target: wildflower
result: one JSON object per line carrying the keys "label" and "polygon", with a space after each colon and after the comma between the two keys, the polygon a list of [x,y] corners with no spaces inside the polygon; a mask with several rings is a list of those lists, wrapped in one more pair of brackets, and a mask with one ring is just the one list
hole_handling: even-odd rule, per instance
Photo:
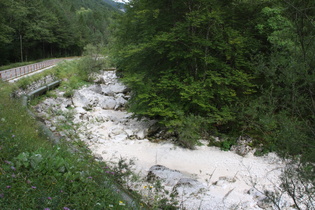
{"label": "wildflower", "polygon": [[11,169],[15,171],[17,169],[15,167],[11,166]]}
{"label": "wildflower", "polygon": [[12,187],[10,186],[6,186],[6,188],[10,189]]}
{"label": "wildflower", "polygon": [[13,138],[16,136],[13,134],[12,137]]}
{"label": "wildflower", "polygon": [[5,160],[4,162],[9,165],[13,164],[9,161]]}
{"label": "wildflower", "polygon": [[44,208],[44,210],[50,210],[50,208]]}
{"label": "wildflower", "polygon": [[31,186],[32,189],[36,189],[36,186]]}
{"label": "wildflower", "polygon": [[64,210],[69,210],[71,209],[67,207],[63,207]]}
{"label": "wildflower", "polygon": [[142,187],[145,189],[148,187],[146,186]]}
{"label": "wildflower", "polygon": [[47,197],[48,200],[52,200],[52,198],[51,197]]}
{"label": "wildflower", "polygon": [[65,191],[61,190],[59,191],[62,193]]}
{"label": "wildflower", "polygon": [[125,206],[125,203],[121,201],[119,201],[119,205],[124,206]]}
{"label": "wildflower", "polygon": [[114,206],[111,204],[109,204],[109,208],[113,208]]}
{"label": "wildflower", "polygon": [[88,176],[88,179],[92,179],[91,175],[89,178]]}
{"label": "wildflower", "polygon": [[13,178],[17,177],[16,176],[14,173],[10,176]]}

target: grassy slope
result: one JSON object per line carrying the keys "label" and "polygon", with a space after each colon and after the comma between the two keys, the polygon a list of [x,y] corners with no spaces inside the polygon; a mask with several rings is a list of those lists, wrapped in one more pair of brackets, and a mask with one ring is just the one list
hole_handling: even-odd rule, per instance
{"label": "grassy slope", "polygon": [[[34,119],[30,118],[25,109],[20,104],[20,100],[10,98],[10,94],[15,87],[7,83],[0,82],[0,175],[0,205],[2,209],[76,209],[106,209],[110,208],[119,209],[123,209],[127,208],[117,193],[104,185],[104,182],[112,182],[112,177],[104,175],[104,170],[108,170],[106,163],[96,162],[82,142],[78,142],[76,148],[76,152],[69,151],[69,146],[67,142],[63,142],[59,145],[54,145],[43,136],[40,135]],[[67,74],[59,68],[59,72],[63,72],[63,77]],[[64,66],[69,68],[69,64]]]}

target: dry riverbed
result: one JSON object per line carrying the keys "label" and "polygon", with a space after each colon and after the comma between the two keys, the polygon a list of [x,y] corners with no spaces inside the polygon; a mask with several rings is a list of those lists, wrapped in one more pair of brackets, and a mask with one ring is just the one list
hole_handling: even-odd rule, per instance
{"label": "dry riverbed", "polygon": [[[106,71],[99,78],[97,84],[82,88],[74,93],[72,98],[64,98],[62,90],[56,92],[58,98],[48,98],[35,107],[39,115],[44,119],[47,126],[53,131],[69,140],[78,139],[85,142],[98,159],[115,164],[122,160],[133,160],[133,164],[128,166],[138,178],[134,179],[130,176],[124,178],[126,187],[137,191],[143,195],[145,202],[157,203],[159,199],[166,197],[170,199],[165,193],[167,191],[174,194],[179,208],[187,209],[273,209],[273,204],[265,197],[265,191],[274,192],[280,185],[279,177],[285,166],[284,162],[273,153],[260,157],[255,157],[251,151],[246,156],[241,156],[231,151],[222,151],[218,148],[208,147],[206,141],[201,140],[202,146],[198,146],[195,150],[184,149],[173,144],[170,140],[160,141],[156,143],[149,141],[146,136],[154,122],[146,120],[140,121],[131,118],[131,113],[125,112],[124,107],[128,100],[128,89],[118,81],[114,71]],[[277,204],[284,209],[290,209],[292,202],[284,194]],[[158,190],[156,180],[162,180]]]}

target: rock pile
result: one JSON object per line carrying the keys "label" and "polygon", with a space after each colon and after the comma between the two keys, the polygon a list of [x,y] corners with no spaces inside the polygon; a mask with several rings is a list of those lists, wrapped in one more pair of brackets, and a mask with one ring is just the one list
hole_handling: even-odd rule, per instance
{"label": "rock pile", "polygon": [[[114,71],[105,71],[99,79],[99,83],[76,90],[72,98],[63,98],[64,92],[57,92],[58,97],[54,99],[49,98],[38,105],[35,108],[39,116],[45,118],[45,123],[49,126],[51,130],[57,132],[59,127],[65,124],[73,127],[80,139],[92,144],[102,142],[110,139],[114,141],[116,140],[137,139],[144,139],[148,133],[149,128],[154,124],[154,121],[138,121],[132,118],[131,114],[124,111],[124,107],[129,97],[127,87],[118,81],[117,77]],[[75,132],[70,130],[68,133]],[[64,130],[61,134],[63,135]]]}

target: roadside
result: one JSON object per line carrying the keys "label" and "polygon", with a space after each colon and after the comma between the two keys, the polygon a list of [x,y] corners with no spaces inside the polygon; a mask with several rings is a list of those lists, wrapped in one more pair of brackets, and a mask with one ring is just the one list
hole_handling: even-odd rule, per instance
{"label": "roadside", "polygon": [[0,79],[4,81],[14,82],[24,77],[32,75],[43,71],[49,69],[53,67],[60,62],[64,60],[75,59],[73,58],[62,58],[58,59],[53,59],[40,62],[32,64],[22,66],[0,71]]}

